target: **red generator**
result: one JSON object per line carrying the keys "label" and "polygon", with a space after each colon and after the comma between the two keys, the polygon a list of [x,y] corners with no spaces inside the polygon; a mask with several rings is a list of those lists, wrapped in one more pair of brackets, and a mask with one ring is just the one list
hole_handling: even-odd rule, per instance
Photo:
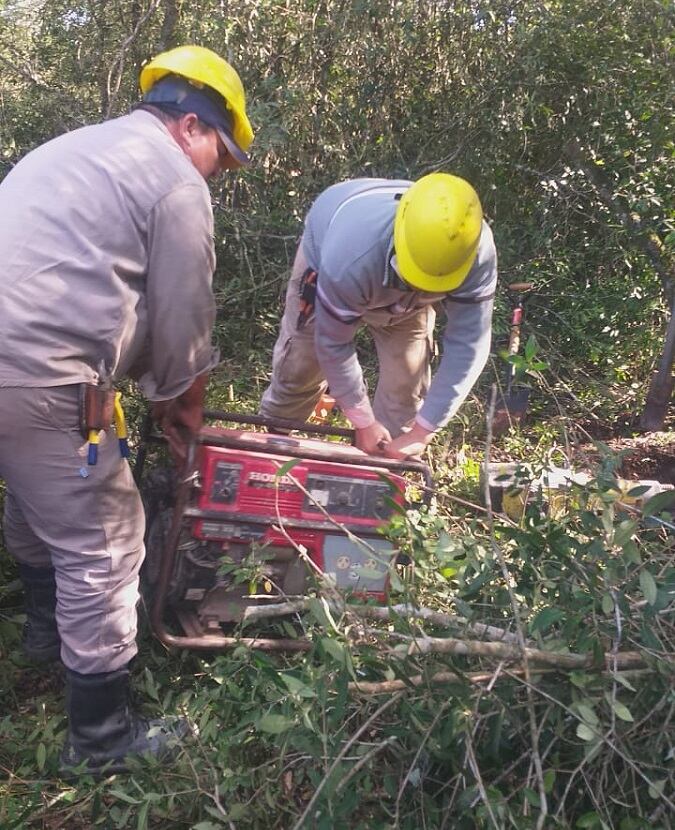
{"label": "red generator", "polygon": [[[225,626],[242,621],[249,607],[303,599],[311,582],[313,570],[327,576],[338,590],[381,601],[386,600],[390,566],[398,551],[381,533],[397,506],[405,507],[406,473],[422,474],[426,488],[431,486],[429,468],[420,462],[401,462],[372,457],[347,444],[271,432],[282,429],[354,438],[351,430],[207,410],[208,420],[265,426],[268,432],[257,432],[214,426],[204,426],[180,480],[166,468],[152,470],[140,483],[147,513],[146,554],[143,582],[152,595],[152,622],[156,635],[168,645],[212,649],[244,643],[269,650],[301,650],[309,645],[303,638],[291,639],[229,637]],[[184,635],[171,634],[165,623],[168,610],[179,620]],[[141,476],[146,451],[142,448],[137,466],[137,480]]]}

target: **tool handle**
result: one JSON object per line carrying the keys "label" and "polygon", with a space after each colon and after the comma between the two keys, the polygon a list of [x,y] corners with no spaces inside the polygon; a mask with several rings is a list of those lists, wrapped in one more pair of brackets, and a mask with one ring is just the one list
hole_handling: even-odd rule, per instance
{"label": "tool handle", "polygon": [[129,458],[130,454],[128,443],[128,436],[125,417],[121,402],[122,392],[116,392],[114,402],[114,419],[120,453],[123,458]]}
{"label": "tool handle", "polygon": [[523,292],[533,289],[534,284],[530,282],[516,282],[508,285],[508,290],[514,292]]}
{"label": "tool handle", "polygon": [[[513,356],[518,354],[520,348],[521,338],[521,329],[524,311],[522,299],[519,297],[512,310],[508,348],[508,355]],[[516,367],[510,362],[507,367],[506,382],[506,389],[507,395],[511,394],[513,383],[516,373]],[[508,287],[513,289],[513,285],[526,286],[522,290],[531,287],[532,283],[516,283]]]}
{"label": "tool handle", "polygon": [[518,353],[520,344],[521,328],[523,313],[522,307],[518,306],[513,309],[511,321],[511,325],[508,350],[508,355],[514,355]]}
{"label": "tool handle", "polygon": [[90,429],[88,436],[88,454],[87,458],[89,466],[94,466],[97,464],[98,456],[98,445],[100,441],[100,430],[94,429]]}

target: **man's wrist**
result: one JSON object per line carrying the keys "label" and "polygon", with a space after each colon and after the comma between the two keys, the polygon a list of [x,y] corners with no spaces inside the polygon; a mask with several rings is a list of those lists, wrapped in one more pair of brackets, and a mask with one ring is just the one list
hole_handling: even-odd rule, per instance
{"label": "man's wrist", "polygon": [[423,443],[424,445],[428,445],[432,440],[436,430],[434,429],[428,429],[418,421],[416,419],[411,429],[405,437],[410,441],[415,441]]}

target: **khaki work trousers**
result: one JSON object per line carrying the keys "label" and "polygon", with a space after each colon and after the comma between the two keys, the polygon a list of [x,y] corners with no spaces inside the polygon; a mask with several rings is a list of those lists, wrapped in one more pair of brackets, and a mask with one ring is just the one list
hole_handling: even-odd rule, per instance
{"label": "khaki work trousers", "polygon": [[102,434],[96,466],[87,465],[87,446],[78,429],[78,389],[77,385],[46,388],[0,388],[0,476],[7,484],[3,529],[6,547],[18,561],[32,567],[54,566],[57,586],[57,624],[62,642],[61,659],[69,669],[85,674],[113,671],[127,664],[136,652],[138,573],[144,554],[144,512],[127,460],[121,458],[116,434],[110,430]]}
{"label": "khaki work trousers", "polygon": [[[383,310],[368,311],[363,318],[375,344],[379,367],[378,380],[373,401],[373,410],[376,417],[395,438],[414,418],[422,404],[430,383],[435,309],[431,305],[397,316]],[[268,417],[306,420],[328,387],[317,358],[314,342],[314,316],[310,318],[302,329],[297,329],[300,302],[299,289],[302,276],[308,266],[300,241],[286,294],[286,301],[278,338],[274,348],[271,381],[262,398],[261,413]]]}

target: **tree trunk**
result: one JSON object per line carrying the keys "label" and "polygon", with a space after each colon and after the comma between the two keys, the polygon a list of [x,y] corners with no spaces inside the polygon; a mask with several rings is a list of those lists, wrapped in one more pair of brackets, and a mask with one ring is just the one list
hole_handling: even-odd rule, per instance
{"label": "tree trunk", "polygon": [[640,429],[646,431],[657,431],[662,429],[671,399],[673,388],[673,377],[672,370],[675,353],[675,297],[671,306],[671,314],[667,330],[665,345],[660,361],[658,370],[654,375],[646,398],[645,405],[639,423]]}
{"label": "tree trunk", "polygon": [[634,217],[628,210],[623,209],[612,191],[611,186],[593,164],[589,163],[578,141],[572,139],[565,147],[564,151],[568,158],[578,165],[593,185],[598,196],[631,235],[640,249],[648,256],[661,282],[665,296],[671,306],[671,314],[663,352],[659,364],[659,368],[654,375],[646,398],[645,407],[640,417],[639,428],[645,431],[657,431],[663,428],[673,388],[672,366],[675,353],[675,269],[672,259],[656,236],[645,231],[639,219]]}
{"label": "tree trunk", "polygon": [[178,3],[177,0],[164,0],[164,15],[161,28],[160,37],[160,51],[166,50],[176,46],[175,39],[175,30],[179,15]]}

